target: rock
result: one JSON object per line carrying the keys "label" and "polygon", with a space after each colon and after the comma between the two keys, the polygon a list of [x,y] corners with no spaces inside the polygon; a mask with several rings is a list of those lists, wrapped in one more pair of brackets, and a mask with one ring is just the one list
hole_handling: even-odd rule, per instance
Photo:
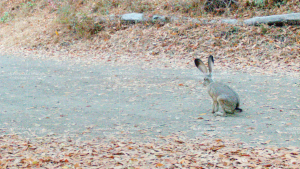
{"label": "rock", "polygon": [[197,19],[191,19],[190,21],[193,23],[198,24],[202,23]]}
{"label": "rock", "polygon": [[212,20],[207,23],[213,24],[217,23],[217,20]]}
{"label": "rock", "polygon": [[105,23],[107,21],[106,18],[96,16],[94,17],[93,18],[94,23],[100,24],[98,23],[102,24],[100,23]]}
{"label": "rock", "polygon": [[115,16],[117,15],[109,15],[108,18],[110,21],[113,21],[118,19],[119,18],[121,17],[119,15]]}
{"label": "rock", "polygon": [[68,42],[63,42],[59,45],[62,46],[70,46],[70,43]]}
{"label": "rock", "polygon": [[170,19],[171,22],[177,22],[181,20],[178,18],[178,17],[172,16]]}
{"label": "rock", "polygon": [[229,8],[235,7],[235,9],[238,5],[239,4],[235,1],[231,0],[206,0],[204,4],[204,10],[209,12],[224,13],[226,8],[231,7]]}
{"label": "rock", "polygon": [[121,21],[123,21],[131,23],[135,23],[145,21],[144,18],[144,14],[140,13],[128,13],[130,14],[125,14],[121,16]]}
{"label": "rock", "polygon": [[154,15],[151,17],[146,16],[142,13],[127,13],[129,14],[119,15],[110,15],[106,17],[96,17],[98,16],[93,17],[94,21],[94,23],[100,24],[108,22],[115,22],[121,20],[122,22],[134,24],[140,22],[144,22],[151,21],[163,25],[167,22],[180,23],[184,23],[205,24],[203,25],[210,24],[225,23],[235,25],[254,25],[265,24],[272,25],[281,26],[285,24],[294,25],[299,25],[300,23],[300,13],[295,13],[279,15],[275,15],[260,17],[256,17],[242,21],[240,21],[235,19],[231,19],[211,20],[201,19],[199,20],[195,18],[185,17],[180,17],[180,18],[173,16]]}
{"label": "rock", "polygon": [[300,20],[300,13],[291,13],[291,14],[273,15],[270,16],[256,17],[250,19],[244,20],[244,23],[247,25],[256,25],[263,24],[274,25],[272,24],[278,25],[282,25],[286,23],[286,24],[295,25],[299,24]]}
{"label": "rock", "polygon": [[222,23],[235,24],[239,24],[239,21],[235,19],[222,19],[221,21]]}
{"label": "rock", "polygon": [[153,15],[152,20],[152,22],[158,22],[156,21],[164,22],[168,22],[169,20],[170,19],[165,16],[159,15]]}

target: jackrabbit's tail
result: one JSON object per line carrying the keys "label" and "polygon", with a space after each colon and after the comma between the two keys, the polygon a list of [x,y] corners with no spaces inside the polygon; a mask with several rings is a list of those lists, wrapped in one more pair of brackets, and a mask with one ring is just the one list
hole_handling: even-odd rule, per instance
{"label": "jackrabbit's tail", "polygon": [[236,106],[235,112],[240,113],[243,111],[243,110],[237,107]]}

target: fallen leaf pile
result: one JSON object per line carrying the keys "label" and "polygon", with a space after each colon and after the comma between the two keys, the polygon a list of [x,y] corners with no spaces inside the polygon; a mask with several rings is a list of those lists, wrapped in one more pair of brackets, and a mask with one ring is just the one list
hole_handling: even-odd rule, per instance
{"label": "fallen leaf pile", "polygon": [[281,148],[264,148],[250,147],[242,143],[235,140],[216,139],[212,140],[192,139],[184,140],[177,136],[160,137],[159,139],[151,139],[138,142],[130,140],[98,139],[87,141],[77,141],[73,139],[49,138],[24,139],[15,135],[5,135],[0,137],[0,167],[5,168],[22,167],[27,168],[31,167],[36,168],[40,167],[47,168],[143,168],[203,168],[220,167],[233,168],[238,167],[249,168],[266,167],[279,168],[298,168],[300,164],[300,149],[295,147]]}
{"label": "fallen leaf pile", "polygon": [[[14,36],[19,30],[14,30],[13,25],[5,25],[0,32],[3,36],[0,48],[2,53],[18,55],[24,57],[49,58],[63,60],[68,59],[72,59],[82,63],[92,64],[97,63],[119,65],[138,65],[149,68],[153,67],[166,68],[194,68],[193,61],[194,58],[206,58],[211,54],[215,56],[215,63],[216,69],[227,70],[236,70],[246,72],[271,73],[277,73],[300,74],[300,59],[299,55],[300,49],[300,30],[296,27],[267,27],[269,34],[261,34],[261,27],[247,26],[235,26],[224,24],[204,25],[200,25],[189,23],[172,23],[161,27],[147,26],[141,24],[128,26],[130,28],[113,33],[103,31],[91,39],[71,40],[66,39],[57,44],[50,42],[54,38],[50,38],[48,34],[42,34],[35,32],[25,35],[26,30],[17,34],[19,35],[37,37],[40,39],[29,41],[31,39],[25,38],[16,42]],[[21,45],[12,44],[8,42],[10,39]],[[65,36],[66,32],[58,32],[59,36]],[[104,34],[108,34],[109,38],[103,39]],[[6,29],[12,29],[7,33]]]}

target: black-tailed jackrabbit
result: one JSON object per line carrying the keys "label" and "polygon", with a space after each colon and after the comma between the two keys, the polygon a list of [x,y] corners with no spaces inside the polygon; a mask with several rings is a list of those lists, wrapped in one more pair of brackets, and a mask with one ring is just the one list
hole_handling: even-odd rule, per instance
{"label": "black-tailed jackrabbit", "polygon": [[[207,86],[207,90],[209,94],[213,100],[212,111],[213,114],[216,113],[215,115],[227,116],[226,115],[226,113],[242,112],[242,109],[239,108],[240,102],[240,100],[238,94],[228,86],[222,83],[216,82],[213,81],[212,76],[212,72],[214,60],[212,55],[210,55],[208,59],[208,71],[207,69],[203,62],[199,59],[195,59],[195,64],[198,69],[202,72],[203,72],[205,76],[203,86]],[[219,106],[221,106],[221,112],[219,112]]]}

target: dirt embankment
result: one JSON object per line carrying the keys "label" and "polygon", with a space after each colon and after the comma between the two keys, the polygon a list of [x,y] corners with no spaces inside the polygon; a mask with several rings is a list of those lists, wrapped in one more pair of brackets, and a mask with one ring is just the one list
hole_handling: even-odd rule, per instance
{"label": "dirt embankment", "polygon": [[[199,13],[192,13],[190,7],[185,14],[186,4],[179,4],[182,8],[175,9],[176,3],[170,0],[166,3],[158,1],[153,2],[141,1],[141,4],[121,3],[106,3],[100,4],[93,1],[65,1],[61,2],[52,0],[44,1],[18,1],[1,2],[2,20],[0,31],[1,52],[13,53],[20,52],[24,55],[32,55],[56,58],[72,58],[84,60],[90,63],[94,62],[122,64],[139,64],[149,67],[153,66],[179,68],[191,68],[193,59],[197,57],[204,58],[211,54],[217,59],[216,67],[220,69],[231,69],[245,71],[268,72],[268,73],[281,72],[299,73],[300,65],[300,30],[298,26],[271,27],[266,25],[256,26],[238,26],[223,24],[203,25],[199,24],[178,22],[174,23],[167,23],[163,25],[146,23],[131,25],[125,25],[113,23],[100,24],[94,22],[94,17],[112,14],[117,14],[135,11],[144,13],[149,16],[156,14],[196,17],[204,17],[208,19],[229,18],[247,18],[259,15],[282,14],[288,9],[292,12],[298,9],[296,1],[289,1],[278,7],[259,8],[241,1],[239,9],[246,8],[236,12],[232,10],[218,15],[214,13],[205,13],[202,8],[194,5],[194,9],[199,9]],[[102,5],[107,6],[106,14]],[[251,12],[256,9],[256,13]]]}

